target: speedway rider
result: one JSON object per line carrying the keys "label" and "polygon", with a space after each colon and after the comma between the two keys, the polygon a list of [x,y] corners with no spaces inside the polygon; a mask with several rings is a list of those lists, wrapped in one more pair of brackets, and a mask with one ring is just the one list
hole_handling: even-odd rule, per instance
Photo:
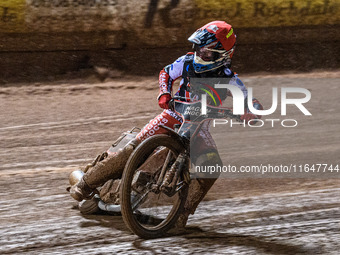
{"label": "speedway rider", "polygon": [[[82,179],[70,189],[71,196],[78,201],[89,198],[94,189],[111,179],[121,178],[123,170],[128,159],[134,149],[139,143],[148,137],[157,134],[166,133],[165,129],[159,128],[159,125],[163,125],[173,128],[175,124],[180,124],[182,121],[181,117],[169,108],[169,102],[172,97],[173,84],[175,80],[181,77],[180,85],[178,90],[174,95],[184,97],[190,100],[189,81],[190,77],[215,78],[213,77],[229,78],[229,83],[238,87],[243,91],[245,102],[247,102],[247,90],[239,78],[230,70],[232,57],[234,53],[236,40],[236,36],[233,30],[232,26],[223,21],[213,21],[200,28],[191,35],[188,39],[193,44],[194,52],[190,52],[179,58],[170,65],[166,66],[160,73],[159,80],[160,93],[158,97],[159,106],[164,109],[162,113],[149,122],[134,139],[122,149],[115,154],[111,155],[100,161],[86,172]],[[182,213],[178,221],[177,227],[184,227],[188,219],[189,215],[194,213],[198,205],[216,180],[216,178],[202,178],[193,180],[190,184],[188,197]],[[214,165],[218,164],[222,165],[216,146],[208,130],[208,126],[200,131],[198,141],[200,146],[195,146],[202,158],[196,160],[207,165]],[[247,122],[253,119],[260,118],[250,112],[246,106],[246,113],[240,117]],[[253,99],[253,104],[256,109],[262,109],[261,104],[255,99]]]}

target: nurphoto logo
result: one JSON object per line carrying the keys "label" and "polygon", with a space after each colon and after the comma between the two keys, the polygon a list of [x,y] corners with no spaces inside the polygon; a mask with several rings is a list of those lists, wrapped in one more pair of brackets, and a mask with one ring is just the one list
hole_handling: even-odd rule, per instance
{"label": "nurphoto logo", "polygon": [[[312,115],[308,109],[303,105],[310,101],[311,97],[311,92],[305,88],[289,87],[282,87],[281,90],[281,116],[287,116],[287,105],[294,105],[306,116],[310,116]],[[241,115],[245,113],[245,107],[244,92],[238,87],[234,85],[230,84],[215,84],[214,87],[216,89],[227,89],[232,94],[233,106],[233,115]],[[272,88],[272,104],[270,108],[261,110],[255,109],[252,102],[253,98],[253,90],[250,86],[248,89],[247,104],[250,112],[256,115],[267,116],[274,113],[278,107],[278,88]],[[286,127],[296,127],[298,124],[297,120],[293,119],[258,119],[253,121],[255,122],[250,121],[247,123],[243,120],[243,126],[246,126],[246,124],[250,127],[260,127],[264,126],[265,122],[271,123],[272,128],[276,122],[281,122],[281,126]],[[207,105],[207,94],[212,97],[211,93],[201,94],[201,114],[206,115],[208,110]],[[234,124],[242,125],[242,122],[235,122],[224,119],[213,119],[213,128],[217,125],[224,125],[230,123],[231,128]],[[297,93],[303,96],[300,98],[289,98],[287,93]],[[256,123],[257,125],[253,124]]]}

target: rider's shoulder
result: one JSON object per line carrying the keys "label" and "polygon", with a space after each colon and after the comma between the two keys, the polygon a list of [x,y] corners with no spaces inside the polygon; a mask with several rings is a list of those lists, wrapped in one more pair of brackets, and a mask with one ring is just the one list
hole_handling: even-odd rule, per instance
{"label": "rider's shoulder", "polygon": [[173,63],[173,65],[181,65],[188,61],[190,59],[190,55],[188,55],[188,53],[184,55],[183,55],[176,59]]}
{"label": "rider's shoulder", "polygon": [[189,60],[193,59],[194,55],[194,54],[193,52],[189,52],[187,53],[184,55],[183,55],[176,59],[175,63],[185,62]]}
{"label": "rider's shoulder", "polygon": [[193,52],[189,52],[180,57],[171,65],[171,69],[182,70],[184,66],[186,70],[188,70],[188,66],[192,65],[192,63],[194,58],[194,54]]}

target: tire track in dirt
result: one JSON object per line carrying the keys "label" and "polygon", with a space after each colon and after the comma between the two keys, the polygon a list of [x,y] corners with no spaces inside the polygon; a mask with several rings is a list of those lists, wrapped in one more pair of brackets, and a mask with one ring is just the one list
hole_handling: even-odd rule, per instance
{"label": "tire track in dirt", "polygon": [[[0,129],[0,136],[4,137],[1,143],[0,155],[4,162],[0,166],[0,171],[5,170],[23,168],[32,168],[36,167],[57,166],[62,167],[77,164],[83,164],[94,159],[90,157],[83,158],[82,153],[90,151],[89,149],[101,151],[108,148],[115,138],[110,141],[99,141],[97,140],[90,142],[80,140],[76,143],[52,144],[45,140],[46,145],[42,144],[39,138],[44,137],[55,142],[60,138],[65,137],[64,127],[68,129],[68,135],[71,141],[80,135],[88,137],[102,134],[106,124],[113,124],[117,122],[133,122],[139,120],[146,120],[152,118],[152,114],[148,112],[144,112],[141,116],[139,115],[132,116],[127,114],[122,115],[107,116],[67,121],[28,124],[4,127]],[[11,159],[14,160],[17,155],[24,155],[26,151],[31,151],[29,158],[25,159],[22,157],[20,162],[16,162],[10,163]],[[90,126],[97,126],[96,131],[85,131]],[[32,141],[39,141],[39,144],[34,145]],[[25,144],[31,144],[31,146],[25,146]],[[51,158],[52,154],[56,158]],[[4,161],[8,158],[8,162]],[[80,134],[80,129],[83,130]],[[9,145],[5,146],[7,142]],[[45,159],[50,158],[49,161]],[[66,156],[67,158],[61,159]]]}
{"label": "tire track in dirt", "polygon": [[[188,230],[177,236],[160,238],[155,240],[142,240],[130,234],[124,225],[120,216],[98,215],[82,216],[76,211],[71,209],[74,203],[59,189],[51,189],[47,183],[42,187],[35,189],[30,182],[34,175],[23,179],[23,184],[28,184],[27,189],[23,189],[21,194],[17,194],[17,198],[5,201],[1,200],[0,221],[0,236],[5,237],[0,240],[0,254],[9,254],[25,252],[35,254],[57,254],[61,251],[65,254],[73,254],[121,253],[137,252],[141,254],[157,253],[162,254],[172,254],[172,247],[176,246],[176,253],[185,253],[189,251],[195,253],[207,251],[215,253],[242,254],[254,253],[259,254],[324,254],[335,250],[338,244],[334,242],[340,238],[339,226],[339,189],[327,189],[302,192],[278,193],[244,197],[239,197],[203,202],[188,223]],[[42,177],[49,178],[48,174],[43,174],[39,179],[39,183],[43,183]],[[11,191],[2,190],[4,197]],[[323,241],[322,246],[319,242],[321,237]],[[10,211],[17,212],[10,215]]]}
{"label": "tire track in dirt", "polygon": [[6,131],[9,130],[13,130],[17,131],[23,129],[30,129],[33,127],[37,129],[38,130],[50,129],[70,127],[80,126],[87,125],[95,123],[111,123],[125,121],[133,120],[142,119],[153,116],[153,115],[147,112],[141,112],[137,114],[143,114],[143,116],[131,116],[130,114],[120,115],[107,116],[101,117],[94,117],[85,119],[81,119],[68,121],[50,122],[44,123],[40,123],[28,124],[13,126],[4,127],[0,128],[0,132]]}

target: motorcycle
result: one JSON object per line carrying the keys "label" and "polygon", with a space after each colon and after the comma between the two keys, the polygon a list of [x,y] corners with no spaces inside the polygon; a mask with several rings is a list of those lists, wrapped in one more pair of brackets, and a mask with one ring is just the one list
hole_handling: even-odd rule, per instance
{"label": "motorcycle", "polygon": [[[205,114],[201,114],[201,101],[187,102],[181,97],[174,97],[170,103],[171,108],[182,117],[183,121],[181,125],[175,125],[174,129],[160,125],[168,133],[151,136],[138,145],[127,161],[121,180],[111,180],[99,189],[91,200],[84,200],[79,203],[79,210],[86,215],[100,210],[115,214],[120,212],[125,223],[132,232],[144,239],[157,238],[165,235],[176,224],[188,196],[188,190],[193,173],[190,172],[190,167],[193,163],[190,159],[190,145],[195,139],[204,122],[214,119],[229,118],[239,120],[239,116],[232,115],[232,109],[211,106],[207,106]],[[73,172],[69,178],[71,186],[77,183],[84,173],[109,153],[113,153],[122,147],[135,137],[138,132],[136,128],[124,133],[111,147],[107,152],[97,157],[92,164],[88,165],[83,172],[79,170]],[[109,195],[113,203],[106,203],[103,197]],[[109,192],[102,192],[108,188],[104,186],[109,186]]]}

